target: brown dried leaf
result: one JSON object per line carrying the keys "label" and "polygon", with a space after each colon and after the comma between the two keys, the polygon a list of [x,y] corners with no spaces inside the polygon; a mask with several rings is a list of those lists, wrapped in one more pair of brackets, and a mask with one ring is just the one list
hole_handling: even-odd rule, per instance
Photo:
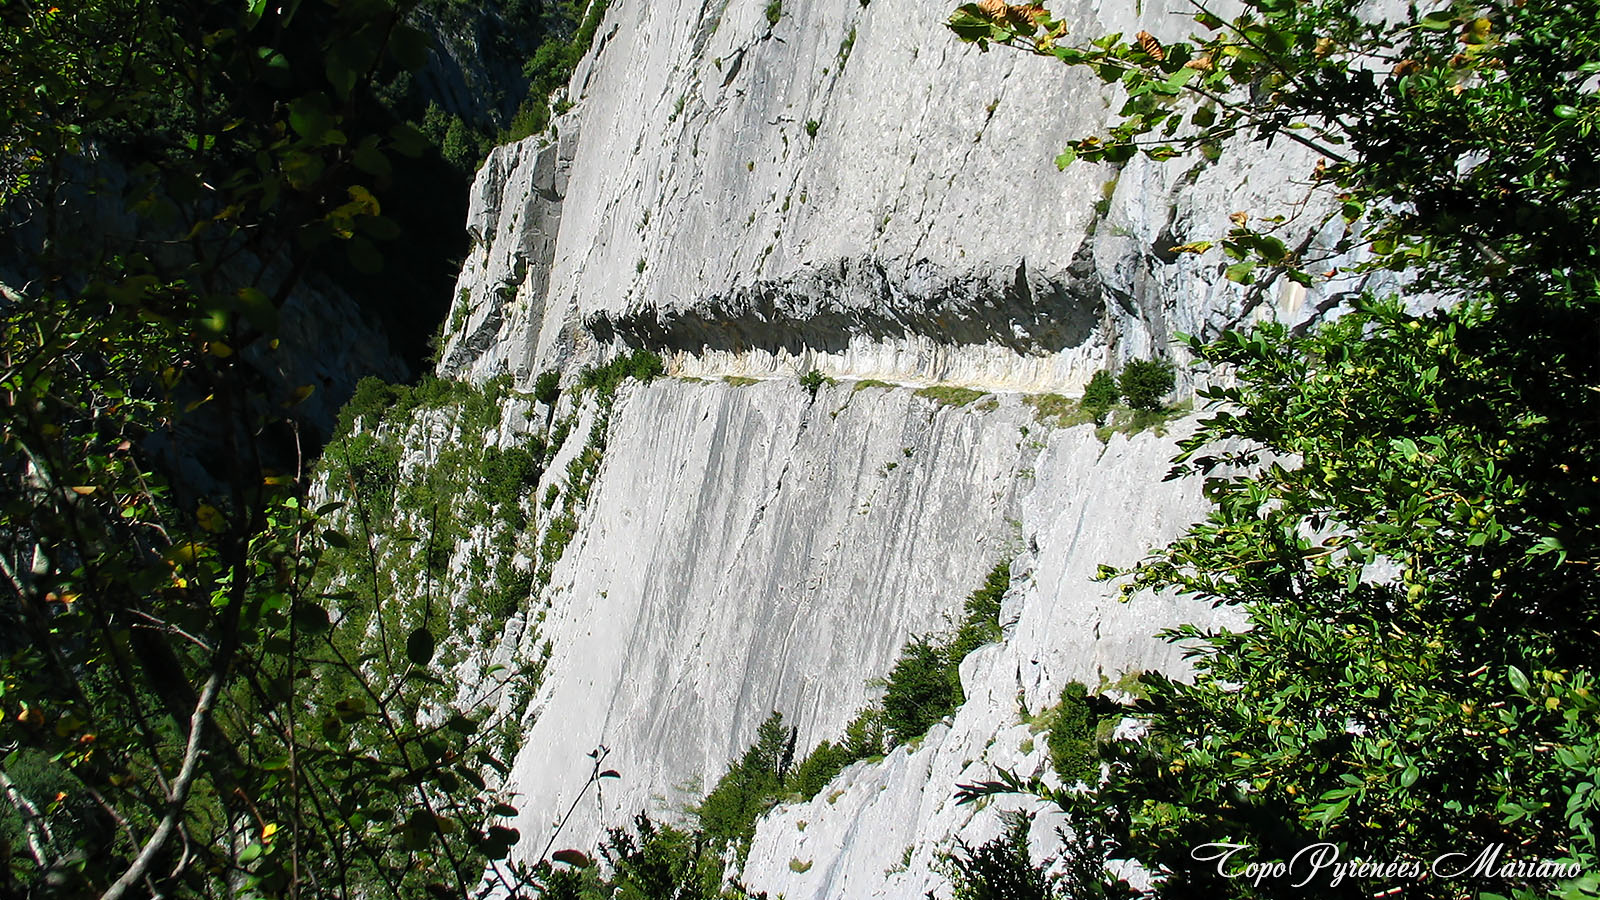
{"label": "brown dried leaf", "polygon": [[1164,61],[1165,53],[1160,43],[1153,35],[1146,31],[1140,31],[1136,36],[1136,40],[1140,48],[1148,55],[1157,61]]}

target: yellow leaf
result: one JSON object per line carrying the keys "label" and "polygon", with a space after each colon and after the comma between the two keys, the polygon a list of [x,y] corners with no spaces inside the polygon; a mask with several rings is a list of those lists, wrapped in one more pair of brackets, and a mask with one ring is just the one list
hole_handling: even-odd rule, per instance
{"label": "yellow leaf", "polygon": [[201,504],[196,510],[196,518],[201,527],[207,531],[215,533],[224,530],[226,523],[224,517],[218,509],[207,504]]}
{"label": "yellow leaf", "polygon": [[357,207],[361,213],[372,216],[380,215],[381,208],[377,198],[366,188],[360,185],[353,185],[347,190],[353,204]]}
{"label": "yellow leaf", "polygon": [[232,348],[227,344],[221,341],[213,341],[208,344],[207,349],[211,354],[220,358],[225,358],[233,354]]}
{"label": "yellow leaf", "polygon": [[267,823],[262,830],[262,844],[270,843],[270,842],[279,829],[277,823]]}
{"label": "yellow leaf", "polygon": [[97,490],[96,486],[81,486],[72,486],[70,489],[75,493],[86,496],[92,494]]}
{"label": "yellow leaf", "polygon": [[191,412],[212,399],[214,395],[208,394],[207,396],[199,400],[193,401],[185,406],[185,412]]}
{"label": "yellow leaf", "polygon": [[176,564],[192,563],[197,557],[203,545],[193,542],[186,542],[174,546],[166,552],[165,557],[170,562]]}

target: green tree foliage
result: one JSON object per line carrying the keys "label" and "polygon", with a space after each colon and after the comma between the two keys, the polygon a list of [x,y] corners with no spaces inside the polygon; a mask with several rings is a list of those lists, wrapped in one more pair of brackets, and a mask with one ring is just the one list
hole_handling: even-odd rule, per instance
{"label": "green tree foliage", "polygon": [[885,693],[881,703],[884,727],[892,743],[899,744],[923,735],[934,724],[953,713],[965,699],[960,683],[959,664],[973,649],[1000,640],[999,614],[1001,601],[1010,581],[1009,562],[1002,561],[989,573],[984,584],[965,600],[961,618],[952,634],[915,636],[905,647],[886,681]]}
{"label": "green tree foliage", "polygon": [[786,788],[806,799],[813,798],[846,767],[858,761],[881,756],[884,752],[886,737],[881,709],[869,706],[858,713],[847,726],[844,735],[837,743],[827,740],[821,742],[795,767],[793,776]]}
{"label": "green tree foliage", "polygon": [[1160,409],[1166,396],[1173,390],[1175,379],[1172,364],[1165,360],[1132,360],[1127,363],[1118,379],[1118,388],[1126,404],[1134,410],[1155,410]]}
{"label": "green tree foliage", "polygon": [[643,812],[635,815],[632,828],[610,827],[597,852],[605,866],[590,865],[569,853],[565,857],[579,863],[578,867],[542,867],[539,879],[542,900],[765,900],[765,893],[751,894],[737,881],[724,880],[724,860],[706,834],[655,821]]}
{"label": "green tree foliage", "polygon": [[1002,636],[1000,624],[1001,604],[1010,584],[1011,573],[1009,561],[1003,560],[994,567],[985,578],[985,583],[967,597],[963,604],[961,618],[947,653],[958,661],[983,645],[998,642]]}
{"label": "green tree foliage", "polygon": [[553,370],[541,373],[536,380],[533,393],[534,398],[538,403],[548,406],[553,406],[560,394],[560,373]]}
{"label": "green tree foliage", "polygon": [[[467,182],[493,146],[541,131],[548,123],[548,94],[564,85],[583,49],[573,51],[574,34],[589,28],[581,47],[586,50],[593,33],[583,2],[536,0],[489,0],[467,4],[454,0],[419,0],[412,18],[438,37],[439,44],[472,49],[478,58],[462,74],[474,98],[466,108],[455,107],[454,98],[436,89],[439,73],[436,68],[431,77],[401,74],[378,85],[377,97],[395,117],[411,122],[450,164],[452,180]],[[449,70],[456,64],[440,53],[433,65]],[[544,116],[534,124],[529,119],[535,109]],[[552,53],[561,58],[553,71],[550,67]]]}
{"label": "green tree foliage", "polygon": [[756,740],[739,761],[729,770],[695,810],[703,831],[722,846],[732,842],[744,848],[754,834],[756,820],[774,804],[787,780],[794,755],[795,731],[784,727],[782,714],[775,711],[759,726]]}
{"label": "green tree foliage", "polygon": [[1104,425],[1110,411],[1121,395],[1115,376],[1107,370],[1099,370],[1093,375],[1086,387],[1079,407],[1091,415],[1097,426]]}
{"label": "green tree foliage", "polygon": [[1002,561],[989,573],[984,584],[966,599],[959,622],[948,635],[914,637],[904,649],[888,680],[884,699],[857,712],[838,741],[823,740],[802,759],[795,762],[797,731],[784,728],[782,715],[775,711],[759,728],[755,742],[695,808],[702,832],[718,847],[733,846],[740,855],[747,849],[759,818],[785,797],[813,798],[846,767],[857,761],[879,757],[891,746],[922,736],[928,728],[955,710],[963,700],[959,679],[959,663],[969,652],[1001,638],[999,619],[1001,602],[1010,582],[1010,563]]}
{"label": "green tree foliage", "polygon": [[570,38],[555,33],[539,45],[522,69],[528,84],[526,95],[509,127],[499,135],[502,143],[517,140],[546,130],[554,113],[560,112],[551,103],[552,96],[567,85],[573,70],[592,44],[610,0],[587,0],[580,16],[572,12],[577,28]]}
{"label": "green tree foliage", "polygon": [[837,743],[824,740],[801,761],[795,762],[797,731],[783,728],[783,716],[776,711],[759,727],[755,742],[724,775],[694,810],[699,820],[701,833],[719,849],[732,844],[741,855],[754,835],[757,819],[790,794],[810,799],[850,763],[882,754],[885,736],[880,710],[870,707],[861,711],[846,728],[845,736]]}
{"label": "green tree foliage", "polygon": [[1003,833],[975,848],[961,842],[947,861],[946,868],[952,884],[952,900],[1051,900],[1059,896],[1053,879],[1040,867],[1034,865],[1029,852],[1029,836],[1031,821],[1026,815],[1012,814],[1006,817],[1007,823]]}
{"label": "green tree foliage", "polygon": [[610,889],[598,895],[619,900],[716,900],[723,897],[723,860],[706,839],[705,835],[653,822],[644,812],[636,815],[632,832],[622,828],[610,828],[600,852],[611,870],[604,886]]}
{"label": "green tree foliage", "polygon": [[1062,691],[1059,703],[1051,723],[1047,743],[1053,768],[1062,779],[1069,783],[1080,781],[1095,783],[1099,773],[1099,760],[1094,738],[1099,719],[1092,713],[1086,687],[1078,682],[1070,682]]}
{"label": "green tree foliage", "polygon": [[957,664],[953,665],[945,647],[929,636],[916,636],[906,645],[888,678],[882,704],[887,731],[894,742],[898,744],[923,735],[934,724],[954,712],[964,698],[959,683]]}
{"label": "green tree foliage", "polygon": [[580,387],[586,390],[594,390],[606,396],[613,395],[624,379],[633,378],[645,383],[665,374],[665,366],[660,356],[652,352],[640,349],[627,354],[621,354],[602,366],[587,368],[580,373],[578,382]]}
{"label": "green tree foliage", "polygon": [[[1091,70],[1125,89],[1124,120],[1108,134],[1075,141],[1061,162],[1169,156],[1193,147],[1215,156],[1227,136],[1298,141],[1324,156],[1310,176],[1346,229],[1337,249],[1366,248],[1365,270],[1388,268],[1455,301],[1430,313],[1409,313],[1395,300],[1362,298],[1339,320],[1302,335],[1275,324],[1188,343],[1194,356],[1237,377],[1236,386],[1205,392],[1215,412],[1179,455],[1175,474],[1201,477],[1216,510],[1181,539],[1120,576],[1127,590],[1176,590],[1239,610],[1251,627],[1236,631],[1174,630],[1193,650],[1193,684],[1146,677],[1151,696],[1129,708],[1148,735],[1106,748],[1109,780],[1088,794],[1054,794],[1077,830],[1104,838],[1103,856],[1134,861],[1160,876],[1142,893],[1159,896],[1288,896],[1299,879],[1228,878],[1189,854],[1207,841],[1246,845],[1237,864],[1287,862],[1304,846],[1326,840],[1347,860],[1415,861],[1425,868],[1443,854],[1501,848],[1500,862],[1563,861],[1566,873],[1479,872],[1469,880],[1316,877],[1301,892],[1362,898],[1395,888],[1408,897],[1593,897],[1600,893],[1593,772],[1600,757],[1600,704],[1595,693],[1600,493],[1591,462],[1600,454],[1600,198],[1595,133],[1600,22],[1587,8],[1545,0],[1424,6],[1399,23],[1361,20],[1353,3],[1247,0],[1242,16],[1228,23],[1202,8],[1195,20],[1210,36],[1164,46],[1146,34],[1065,47],[1062,26],[1040,8],[964,5],[951,22],[963,39],[1019,46]],[[1225,244],[1237,282],[1283,277],[1315,284],[1300,251],[1239,217]],[[967,786],[967,797],[1020,786],[1020,782]],[[1098,889],[1132,891],[1104,876]]]}
{"label": "green tree foliage", "polygon": [[[425,39],[403,22],[409,8],[385,3],[206,3],[100,0],[79,4],[16,2],[0,5],[0,194],[25,282],[0,291],[0,694],[0,763],[8,833],[20,838],[2,859],[0,894],[81,896],[464,896],[518,838],[497,820],[513,813],[490,786],[506,769],[490,750],[481,697],[463,697],[461,710],[437,700],[439,635],[427,610],[407,621],[376,619],[377,635],[355,628],[346,611],[387,600],[380,589],[325,592],[314,577],[329,553],[361,553],[333,523],[337,508],[308,509],[306,454],[295,409],[316,388],[277,381],[278,312],[307,270],[334,256],[358,273],[373,271],[397,225],[383,214],[375,188],[421,141],[404,125],[374,129],[363,111],[375,71],[419,65]],[[115,237],[61,214],[94,154],[124,171],[129,230]],[[396,457],[372,443],[351,459],[359,506],[392,492]],[[362,404],[401,402],[395,391],[366,384]],[[344,651],[372,637],[378,646],[359,658]]]}

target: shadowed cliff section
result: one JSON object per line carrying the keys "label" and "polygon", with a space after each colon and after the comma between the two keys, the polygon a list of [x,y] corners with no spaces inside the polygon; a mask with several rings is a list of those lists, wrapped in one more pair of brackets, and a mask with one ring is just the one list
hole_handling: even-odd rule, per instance
{"label": "shadowed cliff section", "polygon": [[1025,259],[1009,269],[951,271],[924,259],[896,276],[880,260],[868,257],[838,260],[834,265],[810,268],[787,280],[755,282],[686,306],[640,307],[621,314],[603,310],[586,317],[583,324],[601,345],[619,341],[629,346],[702,355],[708,352],[844,353],[853,337],[885,342],[921,336],[950,346],[975,345],[1001,346],[1021,355],[1040,355],[1080,347],[1092,340],[1105,315],[1104,291],[1087,253],[1080,253],[1067,272],[1052,277],[1031,271]]}

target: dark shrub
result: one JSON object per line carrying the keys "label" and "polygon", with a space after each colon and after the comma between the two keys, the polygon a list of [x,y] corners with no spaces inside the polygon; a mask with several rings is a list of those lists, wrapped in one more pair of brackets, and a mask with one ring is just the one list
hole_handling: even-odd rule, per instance
{"label": "dark shrub", "polygon": [[1126,365],[1121,374],[1119,384],[1122,395],[1128,406],[1136,410],[1155,410],[1161,408],[1163,399],[1172,391],[1176,380],[1171,362],[1158,360],[1133,360]]}

